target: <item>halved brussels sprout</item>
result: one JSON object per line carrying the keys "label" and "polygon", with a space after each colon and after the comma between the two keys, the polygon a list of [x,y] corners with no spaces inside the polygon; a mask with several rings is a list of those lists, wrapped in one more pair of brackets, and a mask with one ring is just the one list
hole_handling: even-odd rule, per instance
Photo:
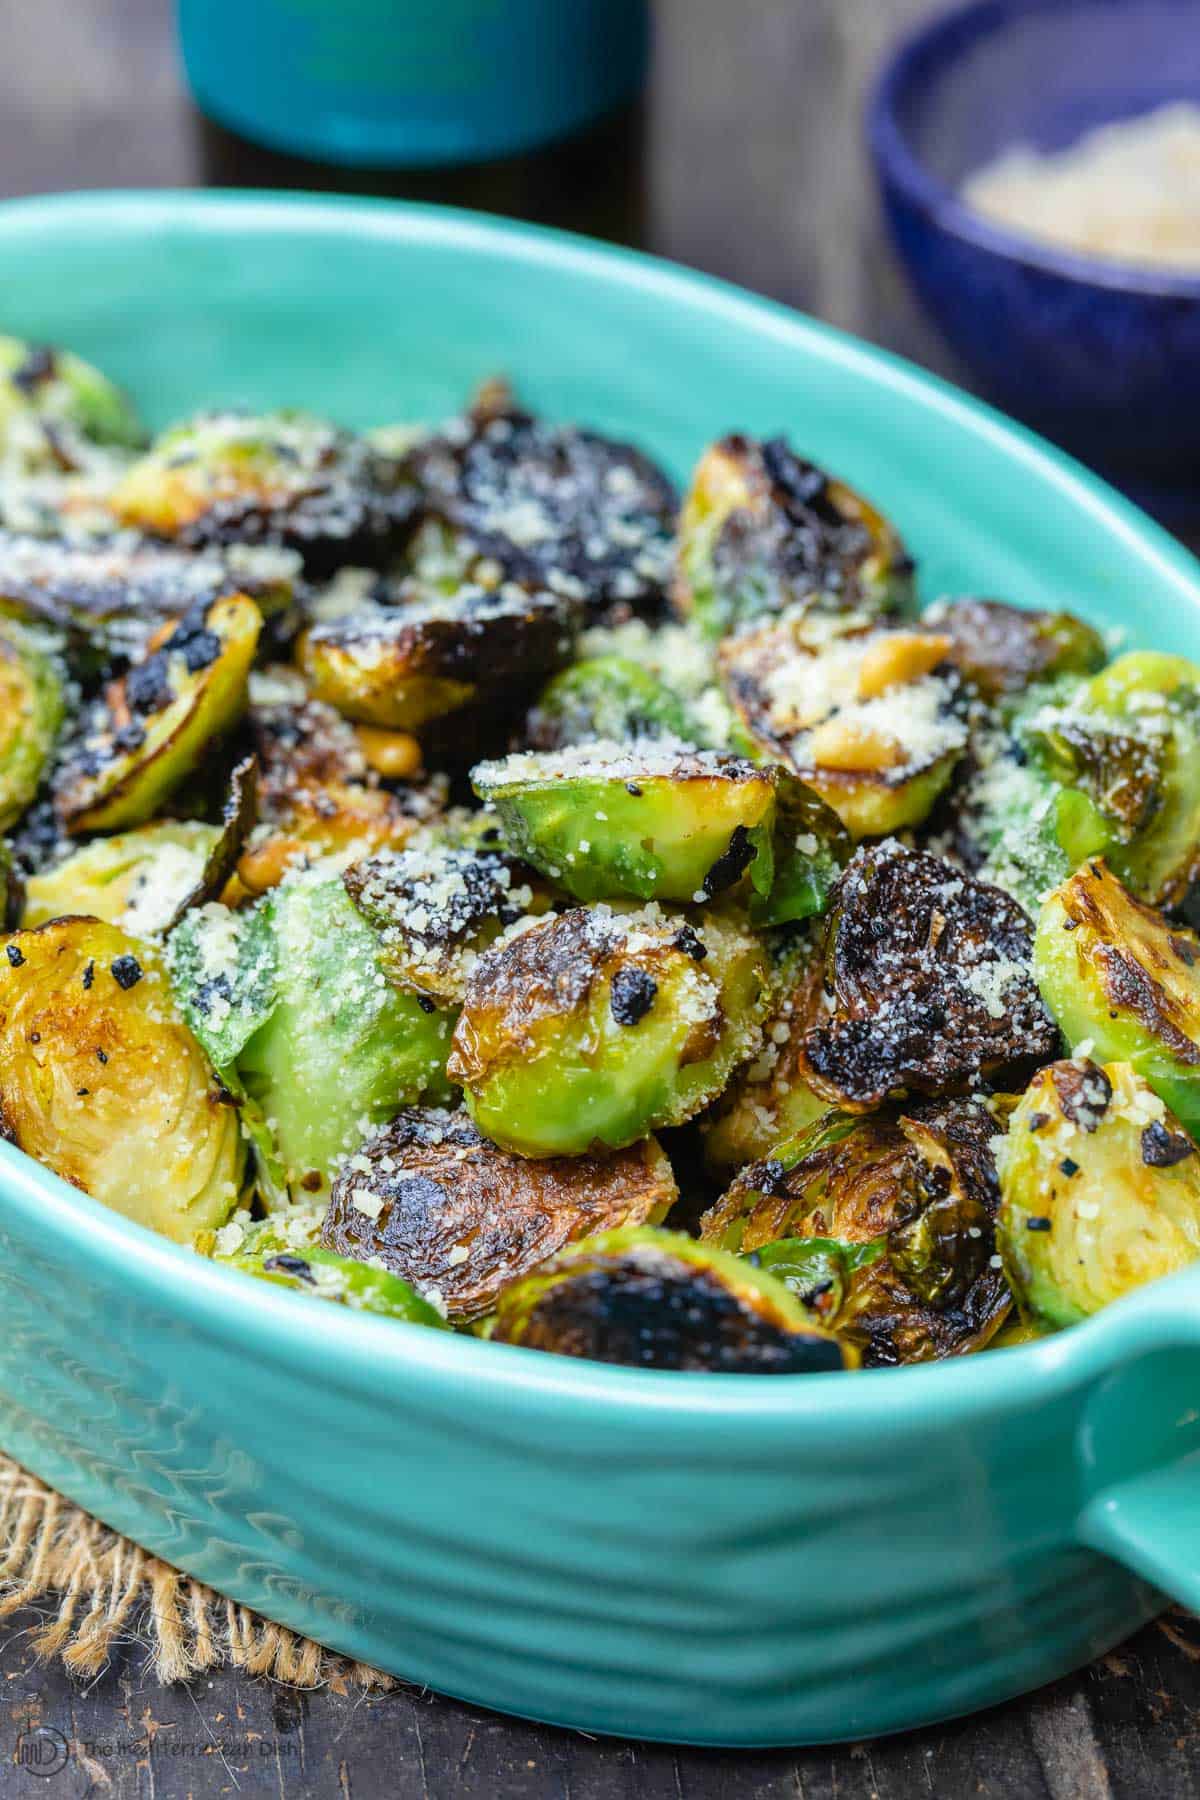
{"label": "halved brussels sprout", "polygon": [[735,889],[753,899],[756,922],[779,924],[820,912],[849,846],[836,817],[783,771],[718,752],[698,752],[672,738],[620,742],[600,740],[554,753],[525,752],[472,769],[474,790],[495,810],[509,848],[581,900],[629,897],[704,903]]}
{"label": "halved brussels sprout", "polygon": [[1024,691],[1033,684],[1065,674],[1090,674],[1102,668],[1108,657],[1102,634],[1070,613],[1029,610],[991,599],[963,598],[937,602],[923,611],[921,625],[950,639],[949,659],[984,699],[993,702]]}
{"label": "halved brussels sprout", "polygon": [[775,999],[764,1025],[762,1048],[756,1058],[737,1072],[710,1114],[701,1123],[706,1164],[720,1175],[768,1156],[776,1144],[801,1132],[827,1112],[829,1104],[807,1081],[803,1056],[804,1033],[819,1019],[822,1005],[824,969],[821,936],[810,929],[775,950]]}
{"label": "halved brussels sprout", "polygon": [[673,597],[678,612],[695,619],[711,636],[721,637],[754,620],[774,615],[798,603],[816,602],[839,608],[875,612],[907,605],[911,599],[913,566],[894,528],[860,494],[795,454],[783,438],[760,442],[735,433],[710,446],[698,464],[680,516],[678,559]]}
{"label": "halved brussels sprout", "polygon": [[6,937],[0,957],[0,1127],[19,1147],[110,1207],[179,1242],[189,1242],[197,1231],[221,1225],[237,1203],[243,1157],[236,1109],[177,1011],[160,961],[152,948],[103,921],[65,917],[32,931],[21,930]]}
{"label": "halved brussels sprout", "polygon": [[130,402],[100,371],[69,351],[31,344],[10,336],[0,336],[0,454],[31,468],[71,466],[76,440],[135,447],[143,441],[143,432]]}
{"label": "halved brussels sprout", "polygon": [[700,744],[684,699],[663,679],[641,664],[618,654],[586,658],[561,672],[547,684],[526,719],[525,736],[533,750],[554,751],[599,740],[624,741],[662,737]]}
{"label": "halved brussels sprout", "polygon": [[19,626],[0,624],[0,834],[15,823],[34,799],[65,714],[63,681],[52,649]]}
{"label": "halved brussels sprout", "polygon": [[238,876],[247,890],[258,894],[275,885],[289,867],[326,856],[360,858],[379,848],[402,846],[440,811],[441,791],[437,783],[391,791],[371,765],[362,738],[367,728],[356,729],[331,706],[307,698],[301,678],[291,669],[272,669],[250,676],[249,727],[260,769],[260,826],[238,865]]}
{"label": "halved brussels sprout", "polygon": [[147,821],[211,748],[211,741],[235,722],[245,705],[248,675],[263,623],[258,608],[246,596],[232,595],[198,605],[182,617],[146,657],[108,687],[104,698],[85,712],[81,728],[55,778],[55,804],[64,827],[73,834],[115,830]]}
{"label": "halved brussels sprout", "polygon": [[802,1374],[856,1367],[854,1352],[814,1325],[784,1286],[765,1272],[679,1233],[633,1227],[604,1233],[562,1251],[537,1272],[510,1286],[501,1296],[490,1336],[497,1341],[598,1361],[647,1368],[750,1374]]}
{"label": "halved brussels sprout", "polygon": [[900,1090],[936,1095],[956,1092],[977,1079],[1033,1065],[1056,1054],[1059,1031],[1042,1002],[1031,971],[1032,925],[1022,910],[1006,893],[973,879],[939,858],[889,842],[859,850],[837,887],[826,927],[825,980],[830,1000],[803,1037],[803,1063],[815,1089],[851,1111],[868,1110]]}
{"label": "halved brussels sprout", "polygon": [[314,694],[354,720],[396,729],[415,730],[503,691],[510,701],[518,684],[533,683],[570,660],[579,616],[575,602],[504,579],[494,588],[472,581],[449,596],[428,595],[393,606],[375,606],[311,628],[302,641],[299,660]]}
{"label": "halved brussels sprout", "polygon": [[378,565],[398,548],[415,518],[416,494],[411,483],[402,479],[397,463],[354,436],[306,413],[282,411],[258,415],[226,411],[202,414],[159,435],[147,453],[129,469],[110,497],[111,509],[121,523],[190,547],[237,542],[278,544],[300,551],[311,574],[350,564]]}
{"label": "halved brussels sprout", "polygon": [[87,679],[108,666],[142,659],[154,635],[196,605],[236,591],[249,595],[266,616],[282,610],[292,597],[298,560],[288,552],[234,547],[223,555],[192,556],[173,549],[121,538],[82,545],[0,531],[0,613],[62,632],[69,661]]}
{"label": "halved brussels sprout", "polygon": [[369,1258],[438,1299],[452,1321],[477,1319],[492,1311],[503,1290],[574,1240],[624,1224],[660,1221],[677,1197],[671,1165],[652,1137],[612,1155],[532,1160],[503,1151],[483,1138],[464,1112],[405,1111],[355,1155],[335,1182],[322,1234],[323,1244],[345,1257]]}
{"label": "halved brussels sprout", "polygon": [[1080,1057],[1039,1070],[1014,1113],[998,1159],[1003,1200],[998,1228],[1007,1275],[1022,1308],[1058,1327],[1074,1324],[1140,1285],[1176,1271],[1200,1258],[1200,1152],[1166,1105],[1127,1063],[1100,1064]]}
{"label": "halved brussels sprout", "polygon": [[446,1072],[462,1086],[472,1119],[494,1142],[523,1156],[550,1156],[626,1146],[660,1128],[685,1122],[721,1092],[734,1068],[754,1054],[771,991],[763,945],[727,916],[689,917],[650,905],[634,913],[606,906],[575,909],[534,925],[485,952],[471,972]]}
{"label": "halved brussels sprout", "polygon": [[532,870],[502,851],[427,844],[420,848],[386,853],[346,869],[342,878],[353,903],[377,934],[380,964],[397,985],[427,995],[443,1004],[463,1002],[468,976],[478,958],[504,930],[523,918],[540,916],[550,908],[551,897]]}
{"label": "halved brussels sprout", "polygon": [[573,427],[547,424],[503,401],[486,400],[464,418],[421,440],[406,458],[406,469],[420,486],[428,513],[475,549],[509,564],[516,558],[532,580],[601,612],[616,604],[650,609],[662,602],[670,576],[676,495],[669,481],[647,457],[628,446]]}
{"label": "halved brussels sprout", "polygon": [[760,1258],[820,1320],[862,1350],[865,1364],[876,1366],[923,1361],[978,1349],[991,1337],[1009,1311],[1010,1295],[995,1261],[994,1224],[1000,1199],[992,1145],[997,1126],[986,1106],[972,1100],[924,1106],[898,1118],[878,1114],[864,1120],[833,1112],[743,1172],[702,1221],[702,1238]]}
{"label": "halved brussels sprout", "polygon": [[356,1259],[340,1256],[312,1240],[316,1230],[297,1232],[293,1219],[278,1214],[245,1228],[231,1223],[218,1234],[211,1258],[260,1279],[359,1311],[437,1329],[446,1329],[443,1314],[407,1282],[389,1271]]}
{"label": "halved brussels sprout", "polygon": [[81,912],[123,928],[141,938],[153,937],[170,927],[179,908],[202,881],[208,859],[221,834],[218,827],[195,821],[166,821],[74,848],[64,860],[27,879],[23,924],[30,929],[72,912]]}
{"label": "halved brussels sprout", "polygon": [[948,661],[950,638],[913,628],[885,628],[815,612],[794,611],[783,619],[727,639],[720,647],[719,660],[725,690],[753,752],[782,762],[836,812],[854,838],[881,836],[918,824],[927,817],[966,747],[965,695],[958,673]]}
{"label": "halved brussels sprout", "polygon": [[1028,729],[1058,787],[1055,829],[1071,866],[1102,853],[1117,875],[1142,899],[1161,906],[1178,900],[1200,871],[1200,668],[1183,657],[1151,652],[1122,655],[1090,681],[1071,692],[1065,702],[1052,700],[1028,721]]}
{"label": "halved brussels sprout", "polygon": [[1038,923],[1034,951],[1034,969],[1042,992],[1073,1050],[1085,1042],[1100,1061],[1130,1064],[1195,1135],[1200,1135],[1200,936],[1137,901],[1099,860],[1085,864],[1047,900]]}
{"label": "halved brussels sprout", "polygon": [[385,978],[375,936],[353,907],[340,881],[314,875],[292,875],[263,902],[274,940],[275,992],[270,1014],[236,1054],[237,1075],[266,1120],[289,1185],[312,1194],[321,1190],[341,1161],[399,1109],[428,1096],[436,1102],[450,1096],[444,1068],[454,1017],[421,995],[397,992]]}

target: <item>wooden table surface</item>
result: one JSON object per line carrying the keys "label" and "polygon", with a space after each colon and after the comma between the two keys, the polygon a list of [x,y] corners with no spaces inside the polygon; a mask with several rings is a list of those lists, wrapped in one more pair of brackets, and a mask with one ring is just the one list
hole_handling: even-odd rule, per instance
{"label": "wooden table surface", "polygon": [[[351,1689],[302,1695],[229,1674],[166,1691],[147,1678],[137,1643],[87,1690],[30,1660],[30,1617],[11,1620],[0,1646],[0,1795],[145,1796],[160,1800],[231,1793],[360,1800],[387,1795],[502,1800],[876,1800],[983,1795],[1005,1800],[1126,1800],[1200,1794],[1200,1625],[1171,1614],[1089,1670],[988,1715],[882,1742],[784,1753],[710,1753],[601,1741],[511,1721],[411,1690],[364,1697]],[[646,109],[548,157],[454,175],[365,178],[357,188],[482,206],[634,241],[780,297],[955,374],[907,299],[881,239],[860,141],[861,88],[893,30],[924,7],[917,0],[658,0],[658,49]],[[167,0],[0,0],[0,194],[121,185],[352,185],[326,172],[255,152],[199,120],[180,87]],[[43,1780],[13,1763],[17,1737],[33,1723],[57,1728],[73,1745],[63,1772]]]}

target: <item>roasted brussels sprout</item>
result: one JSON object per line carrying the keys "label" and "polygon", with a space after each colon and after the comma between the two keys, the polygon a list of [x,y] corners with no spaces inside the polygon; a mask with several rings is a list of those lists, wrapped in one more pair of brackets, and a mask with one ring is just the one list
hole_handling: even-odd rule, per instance
{"label": "roasted brussels sprout", "polygon": [[820,1320],[862,1350],[864,1363],[874,1366],[923,1361],[980,1348],[1003,1322],[1011,1299],[994,1257],[999,1191],[992,1147],[997,1124],[980,1101],[953,1101],[922,1106],[906,1116],[875,1115],[864,1120],[833,1112],[746,1170],[702,1221],[702,1238],[760,1258]]}
{"label": "roasted brussels sprout", "polygon": [[535,682],[570,660],[579,618],[577,604],[547,591],[531,591],[509,579],[493,588],[473,581],[450,595],[407,599],[403,604],[363,609],[309,630],[301,644],[300,661],[314,694],[352,719],[411,732],[504,690],[510,695],[517,684]]}
{"label": "roasted brussels sprout", "polygon": [[850,846],[835,816],[784,771],[717,752],[696,752],[676,739],[600,741],[557,752],[528,752],[477,765],[471,773],[476,792],[494,809],[509,848],[582,900],[629,897],[704,903],[735,889],[753,899],[756,921],[779,924],[820,911]]}
{"label": "roasted brussels sprout", "polygon": [[55,803],[64,827],[73,834],[115,830],[145,822],[191,772],[214,738],[235,722],[245,705],[248,675],[261,630],[261,614],[250,599],[236,595],[198,604],[169,629],[148,655],[107,688],[104,698],[85,711],[81,727],[55,777]]}
{"label": "roasted brussels sprout", "polygon": [[1102,634],[1070,613],[1028,610],[991,599],[963,598],[937,602],[922,613],[921,626],[950,639],[948,658],[983,699],[994,702],[1024,691],[1032,685],[1065,674],[1088,675],[1102,668],[1108,657]]}
{"label": "roasted brussels sprout", "polygon": [[532,750],[554,751],[598,741],[621,741],[665,737],[699,745],[701,741],[685,703],[668,682],[638,662],[617,654],[584,659],[561,672],[547,684],[526,719],[525,736]]}
{"label": "roasted brussels sprout", "polygon": [[1084,865],[1046,901],[1039,920],[1034,949],[1034,970],[1042,992],[1073,1050],[1085,1042],[1101,1062],[1128,1063],[1173,1110],[1192,1134],[1200,1136],[1200,936],[1137,901],[1102,863],[1097,860]]}
{"label": "roasted brussels sprout", "polygon": [[21,930],[6,937],[0,957],[0,1132],[69,1181],[116,1210],[180,1242],[189,1242],[197,1231],[223,1224],[237,1201],[242,1168],[241,1137],[235,1108],[176,1009],[163,969],[153,948],[102,921],[65,917],[32,931]]}
{"label": "roasted brussels sprout", "polygon": [[179,909],[202,880],[209,855],[221,834],[218,827],[195,821],[166,821],[91,842],[72,851],[65,860],[27,879],[23,924],[31,929],[76,910],[120,927],[141,938],[155,937],[169,927]]}
{"label": "roasted brussels sprout", "polygon": [[533,582],[588,605],[594,615],[616,604],[654,608],[664,598],[670,575],[676,496],[668,480],[647,456],[589,431],[548,424],[503,402],[476,408],[470,415],[421,440],[409,454],[405,468],[421,488],[428,514],[476,550],[508,564],[518,561]]}
{"label": "roasted brussels sprout", "polygon": [[314,875],[292,876],[264,901],[274,942],[275,992],[269,1015],[245,1042],[235,1058],[238,1077],[266,1120],[289,1185],[311,1194],[320,1191],[344,1157],[401,1108],[428,1096],[436,1102],[450,1097],[444,1070],[454,1016],[418,994],[396,991],[385,979],[373,933],[355,910],[339,880]]}
{"label": "roasted brussels sprout", "polygon": [[403,480],[395,461],[326,422],[301,412],[277,412],[258,416],[230,411],[202,414],[163,433],[125,475],[109,498],[112,511],[121,523],[189,547],[238,542],[282,545],[300,552],[311,575],[349,564],[377,566],[397,549],[414,522],[417,498],[411,483]]}
{"label": "roasted brussels sprout", "polygon": [[679,1233],[633,1227],[605,1233],[562,1251],[537,1272],[510,1286],[501,1296],[491,1334],[495,1340],[598,1361],[648,1368],[751,1374],[801,1374],[855,1367],[855,1353],[812,1324],[782,1283],[742,1261]]}
{"label": "roasted brussels sprout", "polygon": [[907,604],[911,598],[913,566],[891,524],[854,490],[797,456],[782,437],[763,442],[732,434],[710,447],[701,458],[681,512],[678,557],[673,597],[678,612],[697,621],[711,635],[719,638],[754,620],[776,615],[791,605],[816,602],[840,609],[876,612]]}
{"label": "roasted brussels sprout", "polygon": [[445,1329],[444,1315],[407,1282],[386,1269],[336,1254],[313,1240],[316,1227],[308,1227],[301,1208],[299,1220],[280,1213],[246,1227],[231,1222],[217,1236],[212,1258],[260,1279],[359,1311],[437,1329]]}
{"label": "roasted brussels sprout", "polygon": [[446,1004],[463,1002],[469,973],[482,952],[506,929],[522,918],[540,916],[551,906],[550,894],[533,871],[500,850],[449,847],[433,843],[406,851],[386,853],[347,868],[342,879],[357,909],[377,933],[380,964],[395,983]]}
{"label": "roasted brussels sprout", "polygon": [[492,1311],[503,1290],[574,1240],[624,1224],[660,1221],[677,1196],[669,1161],[652,1138],[610,1155],[532,1160],[507,1153],[482,1137],[466,1114],[433,1110],[404,1112],[354,1156],[335,1182],[322,1234],[323,1244],[345,1257],[370,1258],[437,1299],[453,1322],[475,1320]]}
{"label": "roasted brussels sprout", "polygon": [[959,1091],[974,1080],[1032,1066],[1056,1054],[1058,1030],[1042,1002],[1031,971],[1032,929],[1024,912],[1007,894],[965,875],[939,859],[889,841],[860,850],[841,877],[826,925],[825,981],[830,1001],[803,1037],[803,1066],[815,1089],[849,1111],[870,1109],[898,1090],[937,1095]]}
{"label": "roasted brussels sprout", "polygon": [[1012,1117],[998,1159],[1003,1200],[999,1224],[1001,1250],[1012,1289],[1025,1310],[1059,1328],[1075,1323],[1140,1285],[1176,1271],[1200,1257],[1200,1151],[1164,1103],[1127,1063],[1100,1065],[1083,1057],[1039,1070]]}
{"label": "roasted brussels sprout", "polygon": [[[371,728],[353,726],[331,706],[307,698],[301,678],[291,669],[269,669],[250,678],[249,730],[260,769],[259,829],[238,863],[238,877],[249,892],[260,893],[275,885],[289,867],[325,856],[360,858],[380,848],[404,846],[416,831],[437,816],[442,795],[438,784],[402,787],[397,791],[385,787],[367,752],[379,762],[389,760],[370,739]],[[389,766],[413,775],[420,769],[420,753],[414,739],[379,733],[394,754]]]}
{"label": "roasted brussels sprout", "polygon": [[830,1103],[807,1082],[803,1054],[804,1033],[821,1017],[824,969],[820,931],[807,927],[799,934],[777,934],[790,940],[774,948],[774,990],[776,997],[764,1025],[762,1049],[755,1058],[736,1073],[710,1114],[701,1122],[705,1159],[711,1170],[720,1175],[768,1156],[776,1144],[799,1133],[826,1113]]}
{"label": "roasted brussels sprout", "polygon": [[575,909],[536,924],[485,952],[471,970],[446,1072],[463,1090],[474,1122],[497,1144],[525,1156],[568,1155],[627,1145],[658,1129],[690,1119],[723,1089],[732,1071],[755,1053],[771,992],[762,944],[729,917],[665,912],[654,903],[636,912],[620,912],[608,906]]}
{"label": "roasted brussels sprout", "polygon": [[27,468],[72,466],[78,441],[137,447],[144,436],[131,404],[100,371],[68,351],[28,343],[12,337],[0,336],[0,455]]}
{"label": "roasted brussels sprout", "polygon": [[63,680],[52,648],[21,627],[0,624],[0,834],[13,825],[34,799],[65,714]]}
{"label": "roasted brussels sprout", "polygon": [[727,639],[718,650],[722,679],[748,745],[760,756],[777,759],[810,787],[836,812],[854,838],[882,836],[923,822],[947,783],[967,743],[965,692],[949,658],[950,638],[913,628],[880,628],[857,619],[794,611],[781,620]]}
{"label": "roasted brussels sprout", "polygon": [[1178,656],[1141,652],[1126,654],[1062,700],[1053,699],[1029,720],[1028,730],[1058,788],[1054,829],[1072,867],[1090,856],[1103,854],[1116,874],[1142,899],[1161,906],[1179,900],[1200,869],[1200,665]]}

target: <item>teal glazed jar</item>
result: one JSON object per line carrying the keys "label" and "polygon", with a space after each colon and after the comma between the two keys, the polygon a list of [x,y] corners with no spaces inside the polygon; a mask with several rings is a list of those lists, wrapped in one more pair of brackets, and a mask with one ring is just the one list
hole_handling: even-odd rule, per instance
{"label": "teal glazed jar", "polygon": [[178,0],[179,27],[186,75],[198,106],[220,124],[273,150],[346,166],[412,167],[484,161],[513,155],[577,131],[634,97],[644,80],[649,44],[648,0]]}

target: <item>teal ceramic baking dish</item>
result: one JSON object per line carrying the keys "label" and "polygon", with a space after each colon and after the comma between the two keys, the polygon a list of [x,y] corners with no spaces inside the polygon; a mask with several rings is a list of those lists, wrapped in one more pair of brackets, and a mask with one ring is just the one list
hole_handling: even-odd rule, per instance
{"label": "teal ceramic baking dish", "polygon": [[[32,1470],[142,1544],[242,1602],[403,1677],[501,1709],[601,1732],[736,1746],[856,1738],[968,1711],[1045,1681],[1113,1645],[1170,1595],[1200,1605],[1200,1269],[1130,1297],[1084,1327],[1031,1347],[898,1372],[761,1379],[626,1371],[387,1324],[243,1280],[127,1223],[0,1144],[0,1444]],[[1200,655],[1200,568],[1113,492],[1027,434],[908,366],[741,292],[634,255],[464,215],[349,202],[247,195],[116,195],[17,203],[0,209],[4,328],[72,344],[129,384],[154,420],[210,401],[303,402],[356,423],[441,412],[488,372],[507,371],[535,406],[637,437],[682,475],[704,441],[732,427],[784,431],[884,504],[919,554],[927,595],[953,587],[1075,607],[1148,643]]]}

